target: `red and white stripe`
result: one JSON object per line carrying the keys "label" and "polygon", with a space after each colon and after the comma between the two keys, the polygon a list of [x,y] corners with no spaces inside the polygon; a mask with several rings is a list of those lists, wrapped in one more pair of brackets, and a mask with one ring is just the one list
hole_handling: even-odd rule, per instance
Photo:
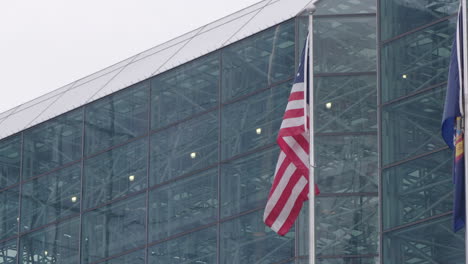
{"label": "red and white stripe", "polygon": [[[305,130],[304,105],[305,84],[302,81],[293,85],[277,140],[277,142],[281,150],[276,167],[274,181],[269,196],[264,213],[264,223],[280,235],[285,235],[293,225],[299,213],[304,201],[308,200],[309,152],[309,132]],[[315,185],[315,194],[319,193],[318,189]]]}

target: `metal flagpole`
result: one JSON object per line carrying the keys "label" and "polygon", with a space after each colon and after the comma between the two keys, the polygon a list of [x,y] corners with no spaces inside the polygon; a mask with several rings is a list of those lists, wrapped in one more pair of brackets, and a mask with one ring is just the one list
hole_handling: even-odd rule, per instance
{"label": "metal flagpole", "polygon": [[309,48],[308,79],[309,103],[309,127],[310,125],[309,134],[309,264],[315,264],[315,199],[315,163],[314,140],[314,101],[313,62],[314,64],[313,55],[313,14],[316,9],[315,4],[320,0],[314,0],[306,9],[309,19],[308,36]]}
{"label": "metal flagpole", "polygon": [[[465,113],[464,118],[463,124],[464,134],[464,148],[465,170],[464,178],[465,182],[465,263],[468,263],[468,235],[467,224],[466,222],[468,218],[467,202],[468,200],[468,182],[467,178],[468,172],[468,159],[466,155],[468,152],[468,146],[465,134],[466,128],[468,128],[467,123],[466,112],[467,108],[466,106],[467,100],[466,96],[468,93],[468,69],[467,64],[468,60],[467,41],[468,34],[467,29],[467,0],[461,0],[462,13],[462,38],[463,48],[462,46],[463,54],[463,59],[462,57],[463,65],[463,100],[463,113]],[[458,32],[457,35],[458,38]]]}

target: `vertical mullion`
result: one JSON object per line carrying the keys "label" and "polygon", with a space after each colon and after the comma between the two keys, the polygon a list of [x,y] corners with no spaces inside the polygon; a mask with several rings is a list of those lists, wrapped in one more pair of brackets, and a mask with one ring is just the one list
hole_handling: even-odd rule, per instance
{"label": "vertical mullion", "polygon": [[82,114],[82,129],[81,150],[80,179],[81,183],[80,184],[80,214],[79,218],[80,226],[79,224],[78,245],[78,250],[79,258],[78,256],[79,263],[82,263],[82,252],[83,248],[82,241],[83,223],[82,218],[83,220],[84,192],[84,165],[85,145],[85,141],[86,113],[85,109],[86,107],[85,105],[82,109],[83,113]]}
{"label": "vertical mullion", "polygon": [[218,170],[217,181],[218,179],[217,188],[218,186],[217,195],[218,202],[217,221],[217,245],[216,249],[217,257],[217,263],[221,263],[221,257],[220,259],[221,249],[221,229],[220,225],[221,213],[221,161],[222,157],[221,155],[222,147],[221,149],[222,143],[222,132],[221,134],[222,126],[222,116],[221,118],[222,110],[222,87],[223,65],[222,54],[223,50],[220,50],[218,55],[219,63],[219,68],[218,91],[218,162],[217,160],[218,166]]}
{"label": "vertical mullion", "polygon": [[24,157],[23,153],[24,147],[24,132],[25,131],[21,132],[20,141],[20,158],[19,179],[19,186],[18,184],[19,192],[18,214],[17,221],[17,226],[18,224],[17,231],[17,243],[16,241],[17,247],[17,258],[15,263],[20,264],[20,252],[22,252],[20,249],[20,240],[21,222],[21,218],[22,198],[22,188],[23,184],[22,181],[23,163]]}
{"label": "vertical mullion", "polygon": [[147,183],[146,190],[146,220],[145,230],[146,234],[145,257],[145,263],[149,263],[149,249],[148,245],[149,241],[149,212],[150,208],[149,204],[150,186],[150,169],[151,147],[151,134],[150,134],[152,122],[151,123],[152,99],[152,80],[149,80],[149,90],[148,115],[147,142],[148,142],[147,147],[147,162],[146,166],[147,174],[146,185]]}

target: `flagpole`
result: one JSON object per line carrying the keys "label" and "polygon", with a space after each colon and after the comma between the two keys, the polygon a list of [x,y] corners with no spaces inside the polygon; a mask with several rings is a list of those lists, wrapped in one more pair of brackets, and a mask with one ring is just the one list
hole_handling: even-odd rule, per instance
{"label": "flagpole", "polygon": [[[462,57],[463,65],[463,112],[465,114],[467,109],[466,104],[467,100],[466,96],[468,93],[468,69],[467,65],[468,59],[467,42],[468,44],[467,36],[468,38],[467,17],[467,0],[461,0],[462,12],[462,38],[463,48],[462,46],[463,54],[463,59]],[[466,135],[464,132],[464,151],[465,171],[464,175],[465,191],[465,263],[468,263],[468,237],[467,224],[466,222],[468,218],[467,202],[468,200],[468,181],[466,178],[468,174],[468,159],[466,155],[468,152],[468,145],[466,141]],[[466,114],[463,119],[464,131],[468,128]]]}
{"label": "flagpole", "polygon": [[315,167],[314,129],[314,89],[313,66],[314,62],[313,51],[313,14],[316,9],[315,4],[320,0],[315,0],[305,9],[308,14],[309,22],[308,30],[309,54],[308,73],[308,78],[309,96],[309,119],[310,117],[309,126],[310,126],[309,133],[309,202],[309,264],[315,264],[315,221],[316,217],[315,210],[315,176]]}

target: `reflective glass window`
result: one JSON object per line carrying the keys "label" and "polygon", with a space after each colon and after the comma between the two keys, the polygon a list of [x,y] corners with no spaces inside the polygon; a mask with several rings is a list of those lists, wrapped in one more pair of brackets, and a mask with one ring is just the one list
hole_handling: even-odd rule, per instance
{"label": "reflective glass window", "polygon": [[205,111],[218,105],[218,98],[220,69],[219,62],[219,56],[218,53],[195,60],[196,61],[181,66],[166,73],[159,75],[151,80],[152,94],[152,129],[163,127],[169,124],[186,118],[194,114]]}
{"label": "reflective glass window", "polygon": [[101,264],[145,264],[145,250],[141,250],[134,252],[108,260],[104,262],[98,262]]}
{"label": "reflective glass window", "polygon": [[16,264],[17,262],[17,241],[18,240],[15,239],[1,243],[0,244],[0,264]]}
{"label": "reflective glass window", "polygon": [[316,136],[316,162],[317,166],[316,173],[316,181],[319,186],[322,193],[342,193],[365,192],[378,192],[377,137],[376,135],[370,135],[354,136],[350,135],[348,136]]}
{"label": "reflective glass window", "polygon": [[26,264],[51,263],[58,263],[75,264],[79,263],[79,219],[75,217],[75,219],[48,227],[32,233],[25,235],[20,238],[20,264]]}
{"label": "reflective glass window", "polygon": [[444,17],[457,13],[459,2],[458,0],[413,0],[409,1],[393,0],[381,0],[380,2],[381,36],[382,40],[385,40],[437,20]]}
{"label": "reflective glass window", "polygon": [[187,235],[166,241],[149,248],[148,256],[149,260],[148,263],[153,264],[207,264],[216,263],[217,255],[217,244],[216,227],[211,227]]}
{"label": "reflective glass window", "polygon": [[221,171],[221,217],[225,217],[237,214],[241,212],[250,210],[264,206],[270,190],[277,160],[279,155],[279,151],[277,147],[273,148],[222,164]]}
{"label": "reflective glass window", "polygon": [[22,189],[21,222],[21,230],[24,231],[30,230],[46,224],[80,212],[81,188],[81,173],[80,164],[76,164],[71,166],[40,177],[23,184]]}
{"label": "reflective glass window", "polygon": [[377,9],[377,0],[357,0],[359,1],[353,0],[328,0],[326,1],[322,1],[317,3],[317,9],[314,15],[321,15],[344,14],[355,14],[372,13],[376,13]]}
{"label": "reflective glass window", "polygon": [[441,214],[452,210],[453,198],[452,170],[453,162],[453,152],[449,149],[433,154],[392,167],[383,171],[382,177],[383,193],[383,220],[385,228],[389,228]]}
{"label": "reflective glass window", "polygon": [[411,157],[420,154],[426,153],[442,147],[446,146],[440,134],[441,121],[445,94],[445,86],[444,86],[384,107],[382,108],[382,157],[384,165]]}
{"label": "reflective glass window", "polygon": [[377,131],[377,96],[376,75],[368,76],[349,76],[327,77],[318,77],[314,79],[315,93],[315,133],[340,132],[352,132]]}
{"label": "reflective glass window", "polygon": [[222,124],[221,128],[222,138],[222,159],[226,159],[234,156],[268,144],[274,143],[283,117],[291,88],[290,82],[283,84],[250,97],[244,100],[227,105],[222,110]]}
{"label": "reflective glass window", "polygon": [[224,102],[260,89],[264,89],[275,83],[292,77],[294,73],[295,61],[295,27],[294,21],[290,21],[277,26],[235,43],[223,49],[222,54],[222,97]]}
{"label": "reflective glass window", "polygon": [[141,194],[106,206],[84,214],[82,218],[83,225],[82,228],[82,264],[91,263],[104,258],[136,248],[145,244],[146,238],[146,213],[145,194]]}
{"label": "reflective glass window", "polygon": [[294,256],[294,227],[284,236],[280,236],[274,232],[263,223],[263,210],[248,214],[221,224],[220,243],[220,263],[224,264],[233,263],[245,263],[268,264],[279,262],[282,260],[286,260]]}
{"label": "reflective glass window", "polygon": [[150,232],[152,240],[159,240],[172,235],[186,231],[216,221],[218,208],[218,191],[217,168],[215,168],[166,185],[160,187],[150,192],[150,214],[149,218],[150,224]]}
{"label": "reflective glass window", "polygon": [[151,173],[150,184],[154,185],[196,170],[212,165],[218,161],[218,117],[217,112],[211,112],[204,115],[161,131],[151,136]]}
{"label": "reflective glass window", "polygon": [[85,208],[91,208],[114,199],[128,195],[146,188],[147,175],[148,139],[144,138],[130,143],[103,153],[84,161],[84,204]]}
{"label": "reflective glass window", "polygon": [[0,239],[4,239],[18,234],[18,224],[19,202],[19,187],[17,186],[1,192],[0,193]]}
{"label": "reflective glass window", "polygon": [[82,118],[83,114],[81,109],[65,114],[34,127],[24,132],[23,172],[23,180],[41,174],[70,162],[77,160],[81,157],[82,125]]}
{"label": "reflective glass window", "polygon": [[4,188],[19,182],[20,176],[21,145],[21,139],[20,134],[0,141],[0,189]]}
{"label": "reflective glass window", "polygon": [[370,71],[376,71],[376,17],[334,17],[332,18],[322,18],[314,20],[314,54],[320,54],[320,56],[314,56],[314,72],[321,73],[365,72]]}
{"label": "reflective glass window", "polygon": [[[349,196],[347,197],[318,197],[316,207],[316,252],[317,256],[344,255],[357,255],[378,254],[379,229],[378,214],[378,196]],[[299,241],[299,251],[300,255],[308,255],[308,204],[302,207],[299,223],[300,228]]]}
{"label": "reflective glass window", "polygon": [[144,134],[148,132],[148,112],[149,82],[143,82],[119,92],[105,97],[86,106],[85,135],[85,151],[87,155],[121,143]]}
{"label": "reflective glass window", "polygon": [[[378,264],[379,262],[378,258],[360,257],[352,257],[348,258],[333,258],[321,259],[317,259],[316,263],[319,264]],[[300,262],[297,264],[305,264],[309,262],[305,261],[304,262]]]}
{"label": "reflective glass window", "polygon": [[382,74],[382,101],[385,102],[447,81],[448,68],[452,44],[455,33],[456,18],[435,24],[435,25],[416,32],[383,46],[381,50],[382,62],[381,66]]}
{"label": "reflective glass window", "polygon": [[383,243],[383,263],[396,263],[403,264],[426,263],[440,263],[463,264],[465,256],[464,247],[464,234],[463,230],[456,233],[453,232],[451,226],[451,216],[448,216],[419,224],[388,233],[384,233]]}

